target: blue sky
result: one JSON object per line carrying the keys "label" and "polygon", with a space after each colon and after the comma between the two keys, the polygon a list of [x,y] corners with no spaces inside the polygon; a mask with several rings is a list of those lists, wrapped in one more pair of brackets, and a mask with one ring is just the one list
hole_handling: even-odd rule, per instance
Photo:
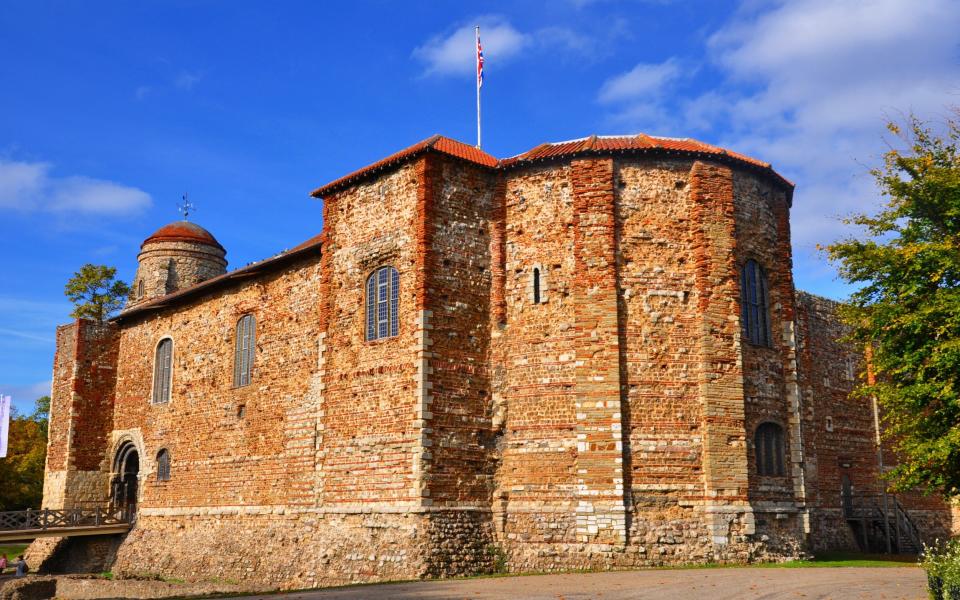
{"label": "blue sky", "polygon": [[879,198],[866,171],[885,149],[884,122],[910,111],[936,122],[960,101],[960,3],[949,0],[646,1],[554,0],[547,2],[274,2],[48,2],[6,0],[0,8],[0,225],[4,242],[0,278],[0,392],[11,394],[21,411],[49,389],[56,325],[70,320],[62,285],[85,261],[113,265],[128,282],[133,275],[139,243],[156,228],[178,218],[176,203],[186,190],[197,207],[194,220],[211,230],[227,249],[231,269],[265,257],[316,234],[321,228],[321,205],[307,196],[314,187],[437,132],[472,143],[475,137],[472,26],[480,23],[487,60],[484,91],[484,149],[502,158],[542,143],[593,134],[645,133],[702,139],[765,159],[797,184],[793,216],[795,274],[798,287],[839,299],[846,293],[814,246],[840,236],[839,215],[876,206]]}

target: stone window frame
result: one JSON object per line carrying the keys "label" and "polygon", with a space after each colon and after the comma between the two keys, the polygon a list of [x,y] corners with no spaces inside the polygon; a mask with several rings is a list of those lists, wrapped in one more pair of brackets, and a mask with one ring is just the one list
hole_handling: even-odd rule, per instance
{"label": "stone window frame", "polygon": [[[155,346],[154,352],[153,371],[151,391],[151,405],[169,405],[172,400],[172,393],[176,346],[174,339],[171,335],[163,335],[157,342]],[[170,341],[169,363],[167,379],[167,383],[166,398],[160,401],[157,400],[158,393],[157,386],[160,373],[157,362],[160,348],[164,341]]]}
{"label": "stone window frame", "polygon": [[[760,261],[753,257],[749,257],[739,266],[741,315],[741,327],[742,337],[752,345],[760,347],[773,348],[773,342],[770,305],[769,282],[766,269]],[[748,275],[754,275],[753,286],[748,285]],[[750,286],[754,292],[751,299],[748,295]]]}
{"label": "stone window frame", "polygon": [[779,422],[767,420],[758,424],[755,429],[753,439],[755,466],[756,473],[762,477],[787,477],[787,455],[786,430]]}
{"label": "stone window frame", "polygon": [[[257,321],[255,315],[251,312],[242,314],[237,320],[234,329],[234,354],[233,387],[237,388],[247,386],[252,382],[256,351],[256,327]],[[246,320],[251,324],[248,335],[242,334],[241,329]],[[241,347],[245,340],[249,340],[249,345],[245,348]],[[243,371],[244,360],[246,363],[246,372]]]}
{"label": "stone window frame", "polygon": [[[369,343],[378,342],[398,337],[400,333],[399,314],[400,278],[399,270],[391,263],[380,263],[370,270],[364,280],[363,290],[364,302],[363,321],[364,341]],[[378,280],[381,272],[387,272],[386,291],[386,296],[384,300],[377,299],[371,304],[371,293],[378,297],[383,284]],[[385,305],[386,313],[386,330],[385,334],[380,334],[380,326],[384,324],[379,317],[381,304]]]}
{"label": "stone window frame", "polygon": [[530,266],[530,273],[528,278],[526,288],[528,300],[533,304],[543,304],[547,303],[549,299],[548,271],[541,263],[536,263]]}
{"label": "stone window frame", "polygon": [[139,299],[143,298],[144,294],[144,289],[145,285],[143,279],[139,279],[137,283],[136,288],[136,298]]}
{"label": "stone window frame", "polygon": [[156,455],[156,482],[168,482],[171,478],[171,466],[172,460],[170,452],[167,448],[164,447],[159,450]]}

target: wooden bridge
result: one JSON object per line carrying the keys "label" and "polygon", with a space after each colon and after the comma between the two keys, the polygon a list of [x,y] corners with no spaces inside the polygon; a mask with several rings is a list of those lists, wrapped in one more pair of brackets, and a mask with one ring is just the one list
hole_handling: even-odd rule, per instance
{"label": "wooden bridge", "polygon": [[132,525],[131,512],[123,508],[97,507],[91,508],[47,509],[0,512],[0,543],[20,541],[28,541],[41,537],[61,537],[117,534],[128,532]]}

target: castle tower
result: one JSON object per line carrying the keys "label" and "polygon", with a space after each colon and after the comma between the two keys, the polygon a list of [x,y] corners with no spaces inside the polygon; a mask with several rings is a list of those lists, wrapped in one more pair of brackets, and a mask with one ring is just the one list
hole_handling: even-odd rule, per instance
{"label": "castle tower", "polygon": [[138,258],[139,263],[127,307],[180,290],[225,273],[227,264],[225,250],[210,232],[196,224],[185,220],[171,223],[160,228],[143,242]]}

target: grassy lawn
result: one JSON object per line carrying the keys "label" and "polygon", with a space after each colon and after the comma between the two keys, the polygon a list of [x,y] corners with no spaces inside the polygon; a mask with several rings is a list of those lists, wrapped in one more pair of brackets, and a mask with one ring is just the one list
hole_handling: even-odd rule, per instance
{"label": "grassy lawn", "polygon": [[765,563],[754,565],[760,568],[804,568],[827,567],[908,567],[917,565],[917,557],[910,555],[899,555],[865,554],[849,552],[831,552],[817,554],[813,559],[804,561],[790,561],[783,563]]}
{"label": "grassy lawn", "polygon": [[11,544],[9,545],[0,545],[0,555],[6,555],[8,560],[9,565],[7,571],[8,573],[11,572],[18,555],[22,554],[27,547],[27,544]]}
{"label": "grassy lawn", "polygon": [[11,563],[15,561],[17,556],[23,553],[27,547],[27,544],[14,544],[10,545],[0,545],[0,555],[5,554]]}

